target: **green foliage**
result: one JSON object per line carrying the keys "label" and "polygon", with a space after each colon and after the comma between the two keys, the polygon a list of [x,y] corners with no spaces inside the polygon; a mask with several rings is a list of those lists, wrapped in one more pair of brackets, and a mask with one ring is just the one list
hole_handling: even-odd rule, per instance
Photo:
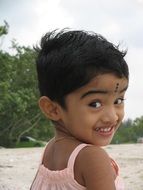
{"label": "green foliage", "polygon": [[141,137],[143,137],[143,116],[139,118],[138,118],[133,121],[130,119],[127,120],[123,122],[115,135],[112,141],[113,145],[115,142],[116,144],[121,143],[136,143],[138,138]]}
{"label": "green foliage", "polygon": [[5,20],[4,23],[4,25],[2,26],[0,26],[0,36],[8,34],[9,25],[8,24]]}
{"label": "green foliage", "polygon": [[37,80],[35,62],[36,53],[32,48],[28,47],[20,46],[13,40],[12,47],[16,53],[15,55],[11,55],[8,53],[0,50],[0,106],[0,146],[10,147],[14,147],[17,142],[19,142],[20,137],[24,135],[28,135],[36,137],[38,139],[46,140],[53,136],[53,131],[50,122],[43,117],[40,111],[38,106],[38,102],[39,94],[37,86]]}
{"label": "green foliage", "polygon": [[43,145],[39,143],[31,142],[20,142],[22,143],[17,143],[15,146],[15,148],[21,148],[28,147],[26,148],[31,147],[42,147]]}
{"label": "green foliage", "polygon": [[28,142],[22,142],[16,143],[15,148],[19,148],[30,147],[41,147],[46,146],[44,145],[46,144],[41,141],[37,141],[33,142],[35,141],[32,141]]}

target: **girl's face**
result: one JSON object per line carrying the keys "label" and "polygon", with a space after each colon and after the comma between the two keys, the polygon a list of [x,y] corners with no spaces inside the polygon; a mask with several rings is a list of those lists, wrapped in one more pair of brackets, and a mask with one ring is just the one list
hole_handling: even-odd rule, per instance
{"label": "girl's face", "polygon": [[128,86],[128,80],[125,78],[119,78],[112,74],[102,74],[94,78],[87,84],[74,92],[69,94],[66,98],[66,102],[67,110],[61,109],[61,118],[62,126],[66,135],[73,136],[77,139],[83,142],[93,144],[99,146],[104,146],[110,143],[124,116],[124,98],[126,90]]}

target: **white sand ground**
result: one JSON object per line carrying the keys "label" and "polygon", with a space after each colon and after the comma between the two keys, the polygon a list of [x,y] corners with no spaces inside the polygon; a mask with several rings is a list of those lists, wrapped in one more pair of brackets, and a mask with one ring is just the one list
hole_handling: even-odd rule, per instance
{"label": "white sand ground", "polygon": [[[43,148],[23,148],[19,149],[0,149],[0,190],[29,190],[30,185],[34,177],[40,161],[40,157],[43,151]],[[121,174],[124,180],[126,186],[126,190],[143,190],[143,144],[130,144],[128,145],[109,145],[106,149],[110,154],[118,163],[120,166],[121,170]]]}

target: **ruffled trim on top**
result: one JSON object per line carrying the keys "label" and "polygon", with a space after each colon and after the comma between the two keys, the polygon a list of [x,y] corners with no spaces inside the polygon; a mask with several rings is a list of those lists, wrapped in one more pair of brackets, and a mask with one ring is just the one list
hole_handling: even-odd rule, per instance
{"label": "ruffled trim on top", "polygon": [[43,165],[40,165],[38,174],[42,176],[44,178],[48,179],[51,184],[52,180],[55,184],[55,181],[60,181],[60,183],[63,179],[63,181],[67,181],[67,180],[71,179],[72,171],[70,168],[66,168],[62,170],[55,170],[57,171],[50,170]]}

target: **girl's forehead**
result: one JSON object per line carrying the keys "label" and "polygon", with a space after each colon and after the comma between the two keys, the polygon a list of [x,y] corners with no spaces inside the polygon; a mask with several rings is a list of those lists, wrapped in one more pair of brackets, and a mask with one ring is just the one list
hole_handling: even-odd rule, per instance
{"label": "girl's forehead", "polygon": [[82,91],[86,91],[91,89],[92,91],[92,89],[96,91],[98,91],[102,93],[109,93],[107,92],[117,93],[123,91],[125,91],[127,89],[128,85],[128,80],[125,78],[120,78],[112,74],[101,74],[103,75],[99,75],[91,80],[91,81],[80,89],[78,90]]}

